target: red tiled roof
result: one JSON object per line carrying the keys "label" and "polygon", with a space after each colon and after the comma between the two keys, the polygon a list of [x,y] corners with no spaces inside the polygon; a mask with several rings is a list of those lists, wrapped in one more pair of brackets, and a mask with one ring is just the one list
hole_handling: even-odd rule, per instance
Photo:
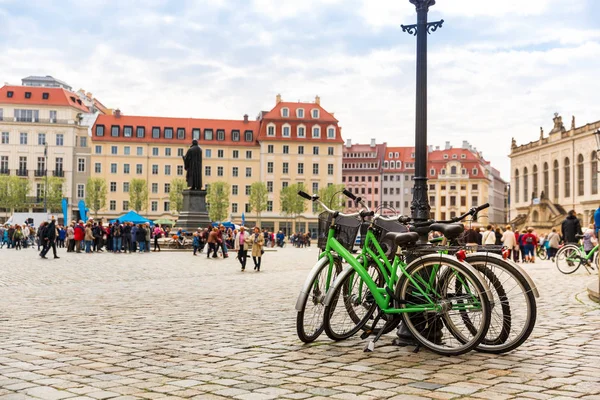
{"label": "red tiled roof", "polygon": [[[335,123],[339,122],[332,114],[323,109],[320,105],[315,103],[287,102],[279,102],[274,108],[263,116],[263,119],[272,120],[302,120],[306,124],[317,121],[322,122],[330,122]],[[312,119],[312,109],[319,109],[319,119]],[[283,117],[281,114],[281,108],[289,108],[289,117]],[[297,118],[297,109],[304,109],[304,118]]]}
{"label": "red tiled roof", "polygon": [[[228,120],[185,118],[154,117],[142,116],[132,116],[122,115],[118,118],[114,115],[99,115],[93,128],[93,141],[127,141],[132,142],[139,141],[157,143],[166,143],[189,144],[192,140],[192,129],[201,129],[199,143],[221,145],[250,146],[257,145],[257,139],[260,123],[256,121]],[[123,126],[129,126],[133,127],[132,137],[123,137]],[[173,139],[164,139],[164,128],[173,128]],[[143,139],[135,137],[137,127],[145,127],[145,135]],[[213,140],[204,140],[204,130],[213,129]],[[253,131],[253,138],[252,142],[246,142],[243,134],[247,131]],[[111,126],[120,126],[119,137],[111,136]],[[160,127],[160,138],[152,138],[152,127]],[[185,128],[185,139],[177,139],[177,128]],[[240,141],[232,141],[232,133],[235,129],[240,131]],[[221,141],[216,140],[218,130],[225,130],[225,140]],[[103,136],[97,136],[96,127],[102,124],[105,128]]]}
{"label": "red tiled roof", "polygon": [[[446,167],[447,163],[452,162],[459,162],[460,165],[458,173],[461,173],[460,169],[465,168],[468,176],[474,179],[478,178],[482,179],[486,179],[485,172],[485,165],[489,163],[470,150],[461,148],[452,148],[454,149],[432,151],[428,155],[428,176],[431,178],[436,178],[439,176],[442,169],[446,168],[446,175],[450,175],[449,167]],[[473,169],[477,169],[477,175],[473,174]],[[431,175],[431,170],[435,170],[435,175]],[[444,158],[444,154],[448,156],[448,158]],[[461,158],[464,153],[465,158]],[[452,157],[456,154],[456,158]]]}
{"label": "red tiled roof", "polygon": [[[7,104],[32,105],[67,106],[73,107],[84,112],[89,112],[89,109],[82,103],[77,94],[61,88],[40,87],[22,86],[14,86],[6,85],[0,88],[0,103]],[[43,99],[43,93],[48,93],[48,99]],[[32,93],[30,98],[25,97],[26,92]],[[12,92],[12,97],[8,97],[8,92]]]}

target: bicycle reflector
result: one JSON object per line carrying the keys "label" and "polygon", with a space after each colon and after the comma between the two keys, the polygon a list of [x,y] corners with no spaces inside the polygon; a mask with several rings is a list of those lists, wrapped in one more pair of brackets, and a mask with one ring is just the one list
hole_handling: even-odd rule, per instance
{"label": "bicycle reflector", "polygon": [[458,250],[460,251],[456,252],[455,257],[461,262],[463,262],[466,258],[466,254],[465,250]]}

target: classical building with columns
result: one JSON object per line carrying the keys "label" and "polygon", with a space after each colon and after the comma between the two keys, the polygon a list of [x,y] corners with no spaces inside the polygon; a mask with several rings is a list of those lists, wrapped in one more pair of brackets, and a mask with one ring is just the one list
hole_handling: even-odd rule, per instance
{"label": "classical building with columns", "polygon": [[512,223],[518,228],[532,226],[542,231],[547,231],[561,223],[569,210],[574,209],[585,226],[593,221],[593,213],[600,205],[600,196],[598,184],[598,156],[596,140],[594,134],[600,127],[600,120],[580,127],[576,126],[575,117],[572,117],[570,128],[566,130],[561,116],[555,113],[552,130],[546,135],[541,127],[539,139],[519,146],[513,138],[510,155],[511,163],[510,215]]}

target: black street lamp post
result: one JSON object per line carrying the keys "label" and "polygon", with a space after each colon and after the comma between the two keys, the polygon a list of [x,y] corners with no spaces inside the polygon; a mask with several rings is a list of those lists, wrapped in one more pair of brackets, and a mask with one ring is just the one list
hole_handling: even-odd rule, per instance
{"label": "black street lamp post", "polygon": [[48,214],[47,213],[47,206],[48,184],[48,164],[47,166],[48,160],[48,143],[44,141],[44,172],[45,176],[44,193],[44,213]]}
{"label": "black street lamp post", "polygon": [[412,219],[419,221],[430,219],[430,208],[427,190],[427,157],[428,153],[427,138],[427,35],[442,27],[444,20],[427,23],[427,18],[429,7],[435,5],[435,0],[408,0],[416,6],[417,16],[417,25],[402,25],[402,30],[417,37],[416,76],[416,112],[415,135],[415,171],[413,193],[413,197],[411,205]]}

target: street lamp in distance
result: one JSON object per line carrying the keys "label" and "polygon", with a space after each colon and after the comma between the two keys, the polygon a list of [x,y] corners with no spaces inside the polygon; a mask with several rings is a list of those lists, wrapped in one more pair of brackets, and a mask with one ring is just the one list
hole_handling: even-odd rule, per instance
{"label": "street lamp in distance", "polygon": [[44,213],[47,214],[47,206],[48,184],[48,143],[44,141],[44,173],[45,177],[44,194]]}

